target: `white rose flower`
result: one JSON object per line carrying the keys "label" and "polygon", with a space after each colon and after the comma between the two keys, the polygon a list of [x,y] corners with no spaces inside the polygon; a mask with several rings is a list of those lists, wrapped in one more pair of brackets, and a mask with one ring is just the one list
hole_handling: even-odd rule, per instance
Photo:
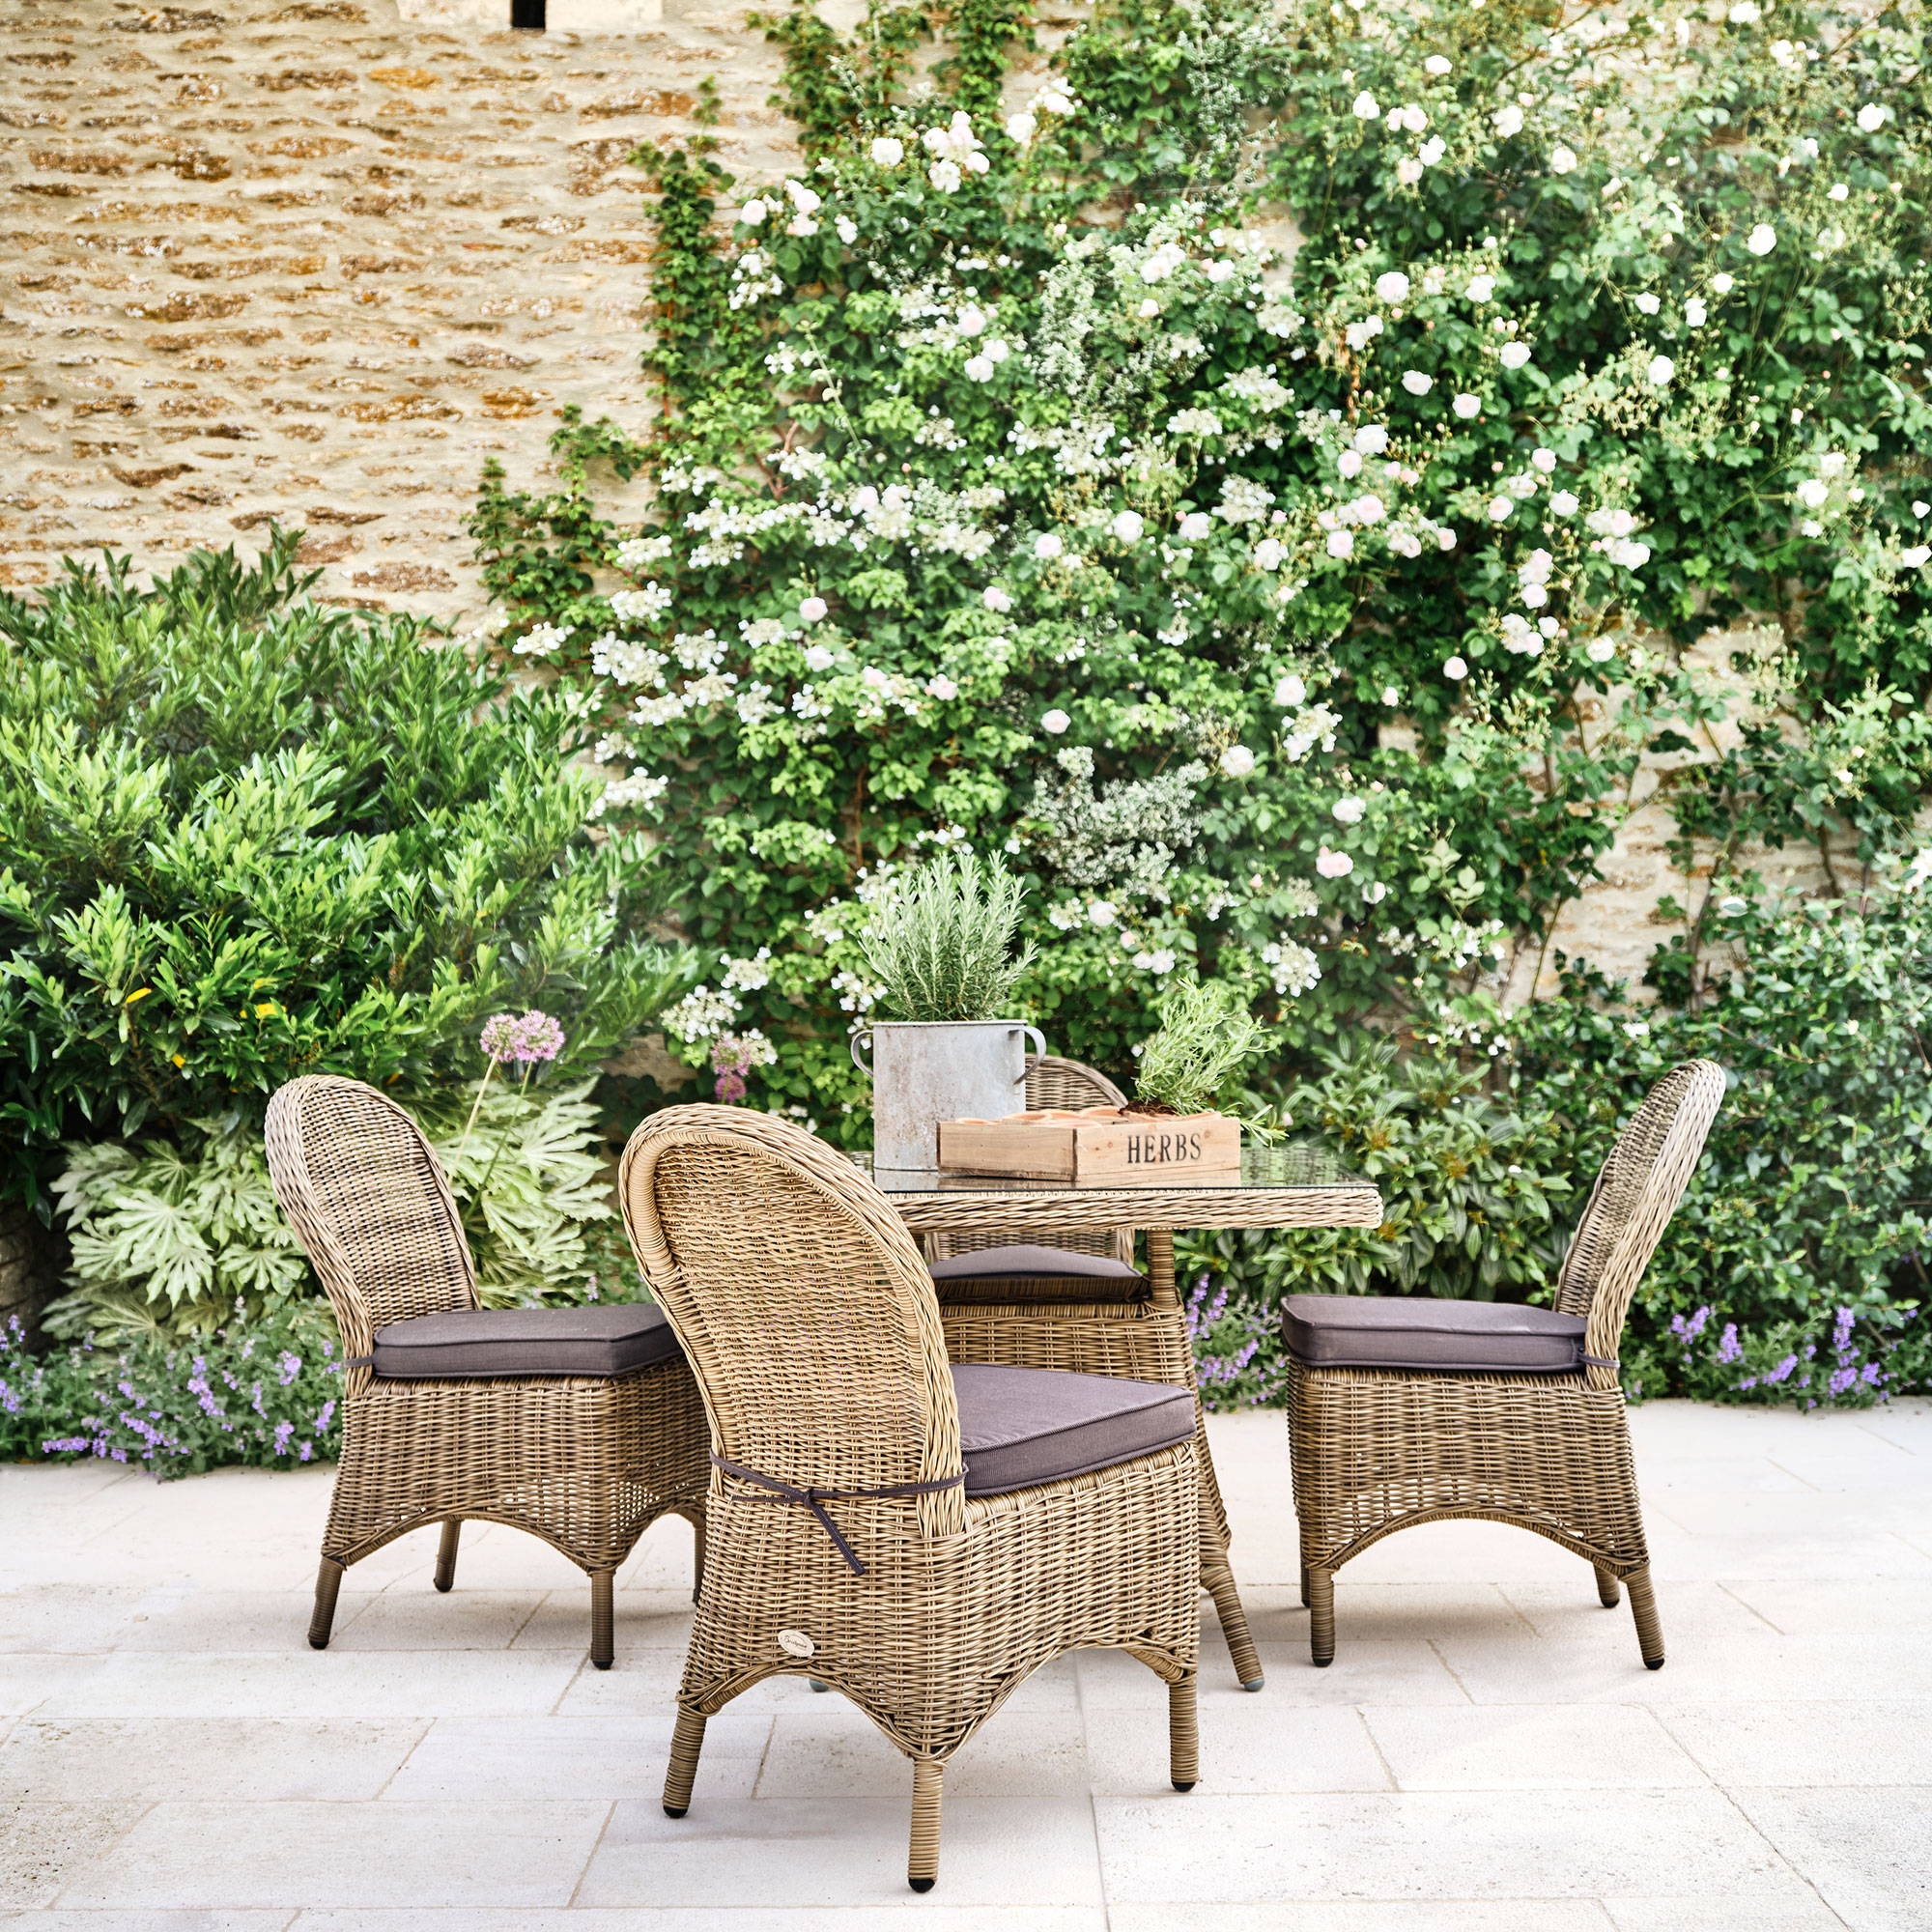
{"label": "white rose flower", "polygon": [[962,371],[969,380],[980,383],[990,382],[995,372],[995,366],[992,360],[983,355],[976,355],[965,361]]}
{"label": "white rose flower", "polygon": [[1585,654],[1591,662],[1599,664],[1607,662],[1615,655],[1616,647],[1614,640],[1606,637],[1600,637],[1590,641],[1585,648]]}
{"label": "white rose flower", "polygon": [[1306,683],[1298,674],[1286,673],[1276,682],[1271,699],[1276,706],[1284,708],[1298,708],[1304,704],[1307,695]]}
{"label": "white rose flower", "polygon": [[1916,569],[1923,566],[1932,555],[1932,547],[1918,545],[1902,550],[1900,555],[1901,564],[1907,567]]}
{"label": "white rose flower", "polygon": [[1364,525],[1373,524],[1381,520],[1385,513],[1385,507],[1380,497],[1371,493],[1361,496],[1346,506],[1344,513],[1350,521]]}
{"label": "white rose flower", "polygon": [[1123,509],[1115,515],[1111,522],[1110,528],[1116,540],[1125,545],[1137,544],[1145,532],[1145,519],[1140,513],[1130,509]]}
{"label": "white rose flower", "polygon": [[951,678],[942,673],[934,676],[928,680],[925,688],[928,695],[941,701],[949,701],[958,696],[958,687]]}
{"label": "white rose flower", "polygon": [[1548,599],[1547,590],[1543,584],[1532,582],[1520,585],[1520,594],[1522,602],[1530,609],[1539,609],[1548,603]]}
{"label": "white rose flower", "polygon": [[1366,811],[1366,802],[1359,797],[1345,796],[1332,806],[1332,816],[1339,822],[1351,825],[1360,823]]}
{"label": "white rose flower", "polygon": [[1506,496],[1497,496],[1488,503],[1487,512],[1492,521],[1499,523],[1507,520],[1513,512],[1516,500]]}
{"label": "white rose flower", "polygon": [[1921,499],[1915,500],[1911,507],[1912,514],[1917,519],[1922,520],[1928,513],[1932,513],[1932,505]]}
{"label": "white rose flower", "polygon": [[1339,473],[1345,478],[1351,478],[1359,474],[1363,467],[1363,459],[1359,452],[1351,448],[1339,453],[1337,460]]}
{"label": "white rose flower", "polygon": [[1856,118],[1858,127],[1868,133],[1877,131],[1885,123],[1889,114],[1888,108],[1881,103],[1871,102],[1861,108]]}
{"label": "white rose flower", "polygon": [[1398,185],[1405,187],[1412,187],[1419,182],[1424,171],[1424,164],[1418,157],[1405,156],[1398,160],[1395,172]]}
{"label": "white rose flower", "polygon": [[1335,879],[1347,876],[1354,870],[1354,861],[1349,853],[1333,850],[1323,845],[1320,848],[1316,864],[1316,870],[1322,878]]}
{"label": "white rose flower", "polygon": [[1692,297],[1686,299],[1684,306],[1686,323],[1689,327],[1702,327],[1708,320],[1708,310],[1703,298]]}
{"label": "white rose flower", "polygon": [[1086,915],[1090,923],[1096,927],[1104,927],[1117,923],[1118,909],[1114,903],[1105,899],[1097,898],[1090,902]]}
{"label": "white rose flower", "polygon": [[1433,379],[1426,373],[1414,370],[1406,371],[1401,380],[1404,387],[1408,393],[1420,397],[1428,394],[1433,386]]}
{"label": "white rose flower", "polygon": [[1498,137],[1509,138],[1519,133],[1523,126],[1523,117],[1520,107],[1510,102],[1494,112],[1491,118]]}
{"label": "white rose flower", "polygon": [[1381,694],[1381,701],[1385,706],[1392,707],[1399,705],[1401,701],[1400,690],[1392,685],[1384,688]]}
{"label": "white rose flower", "polygon": [[1005,125],[1005,130],[1009,138],[1018,145],[1024,147],[1030,144],[1037,133],[1038,122],[1033,113],[1021,111],[1009,116]]}
{"label": "white rose flower", "polygon": [[1466,392],[1456,395],[1452,400],[1452,411],[1458,417],[1465,419],[1473,418],[1479,414],[1481,408],[1480,398]]}
{"label": "white rose flower", "polygon": [[815,623],[826,616],[829,608],[825,600],[815,595],[803,599],[798,608],[798,615],[805,623]]}
{"label": "white rose flower", "polygon": [[1354,537],[1350,530],[1339,529],[1328,533],[1325,542],[1327,554],[1333,558],[1346,559],[1351,555],[1354,548]]}
{"label": "white rose flower", "polygon": [[1411,284],[1406,274],[1399,270],[1389,270],[1378,276],[1375,285],[1376,294],[1380,300],[1393,304],[1406,300]]}
{"label": "white rose flower", "polygon": [[805,668],[810,671],[830,670],[837,660],[830,646],[825,644],[808,644],[805,648]]}
{"label": "white rose flower", "polygon": [[989,157],[982,151],[975,150],[965,154],[963,160],[964,167],[974,173],[983,175],[989,172],[991,163]]}
{"label": "white rose flower", "polygon": [[1075,103],[1067,84],[1063,78],[1050,79],[1036,99],[1036,105],[1042,111],[1069,117],[1075,110]]}
{"label": "white rose flower", "polygon": [[1438,54],[1428,56],[1424,63],[1425,71],[1434,76],[1439,77],[1448,74],[1452,70],[1452,63],[1445,57]]}
{"label": "white rose flower", "polygon": [[931,184],[936,189],[946,193],[955,192],[962,185],[963,176],[959,164],[949,157],[935,161],[928,169],[928,177]]}
{"label": "white rose flower", "polygon": [[1646,372],[1648,379],[1654,385],[1662,386],[1672,380],[1676,372],[1676,366],[1673,359],[1667,355],[1660,355],[1650,360]]}
{"label": "white rose flower", "polygon": [[989,338],[982,344],[982,353],[990,362],[998,364],[1008,359],[1010,352],[1007,342],[999,338]]}
{"label": "white rose flower", "polygon": [[1531,358],[1531,351],[1529,346],[1517,340],[1503,344],[1498,357],[1505,369],[1516,370],[1527,364]]}
{"label": "white rose flower", "polygon": [[1552,512],[1558,516],[1567,517],[1574,515],[1579,507],[1580,499],[1573,493],[1566,490],[1560,490],[1553,493],[1549,500],[1549,506]]}
{"label": "white rose flower", "polygon": [[1560,176],[1576,170],[1579,158],[1573,150],[1560,144],[1551,151],[1549,165],[1551,172]]}
{"label": "white rose flower", "polygon": [[970,303],[961,308],[954,322],[954,329],[959,335],[971,338],[982,334],[989,323],[984,311],[976,304]]}
{"label": "white rose flower", "polygon": [[739,213],[739,220],[749,226],[759,226],[767,219],[771,210],[763,199],[754,197],[744,205]]}
{"label": "white rose flower", "polygon": [[1180,520],[1179,532],[1181,542],[1192,543],[1206,541],[1211,533],[1211,518],[1205,512],[1195,512],[1184,515]]}
{"label": "white rose flower", "polygon": [[1531,467],[1536,470],[1546,475],[1553,472],[1557,460],[1556,452],[1547,447],[1537,447],[1532,452],[1530,459]]}
{"label": "white rose flower", "polygon": [[1661,310],[1661,299],[1655,293],[1645,291],[1638,294],[1634,298],[1634,306],[1642,313],[1648,316],[1656,316]]}
{"label": "white rose flower", "polygon": [[1746,240],[1746,248],[1754,255],[1762,257],[1770,254],[1776,245],[1776,234],[1775,228],[1767,223],[1760,223],[1753,227]]}
{"label": "white rose flower", "polygon": [[1762,17],[1762,10],[1757,0],[1735,0],[1729,9],[1726,16],[1730,23],[1741,25],[1756,24]]}
{"label": "white rose flower", "polygon": [[1841,182],[1834,182],[1825,191],[1825,200],[1830,201],[1850,201],[1852,191]]}
{"label": "white rose flower", "polygon": [[1417,159],[1425,166],[1434,166],[1441,160],[1446,151],[1446,143],[1438,136],[1432,136],[1417,152]]}
{"label": "white rose flower", "polygon": [[882,136],[872,139],[869,148],[869,157],[877,165],[886,167],[896,166],[904,157],[904,145],[899,139],[890,136]]}
{"label": "white rose flower", "polygon": [[1045,713],[1040,721],[1041,728],[1050,735],[1061,735],[1065,733],[1070,726],[1071,719],[1065,711],[1056,708]]}
{"label": "white rose flower", "polygon": [[985,587],[981,594],[981,600],[983,607],[999,614],[1012,610],[1012,598],[1001,585],[993,584]]}
{"label": "white rose flower", "polygon": [[1814,509],[1822,507],[1830,497],[1829,486],[1821,480],[1813,478],[1803,481],[1797,485],[1794,494],[1801,504],[1807,508]]}
{"label": "white rose flower", "polygon": [[1045,532],[1037,536],[1033,547],[1035,557],[1041,559],[1052,559],[1061,556],[1065,550],[1064,540],[1057,533]]}
{"label": "white rose flower", "polygon": [[1355,118],[1366,122],[1379,119],[1380,110],[1372,94],[1365,91],[1357,95],[1352,103],[1352,112]]}
{"label": "white rose flower", "polygon": [[1278,570],[1288,555],[1287,548],[1277,539],[1269,537],[1259,543],[1252,554],[1252,561],[1257,568],[1266,572]]}
{"label": "white rose flower", "polygon": [[1365,425],[1356,431],[1353,440],[1354,448],[1365,456],[1381,454],[1387,449],[1388,436],[1385,427],[1378,425]]}
{"label": "white rose flower", "polygon": [[1492,298],[1497,279],[1491,274],[1477,274],[1467,283],[1464,293],[1467,299],[1477,303],[1486,303]]}
{"label": "white rose flower", "polygon": [[1257,764],[1256,753],[1246,746],[1237,744],[1227,747],[1221,754],[1218,764],[1222,773],[1231,778],[1242,778],[1252,774]]}
{"label": "white rose flower", "polygon": [[1442,668],[1443,675],[1453,681],[1461,681],[1468,675],[1469,668],[1465,660],[1460,655],[1453,655],[1444,662]]}
{"label": "white rose flower", "polygon": [[841,214],[835,219],[835,228],[841,242],[848,246],[857,242],[859,234],[857,224],[848,216]]}

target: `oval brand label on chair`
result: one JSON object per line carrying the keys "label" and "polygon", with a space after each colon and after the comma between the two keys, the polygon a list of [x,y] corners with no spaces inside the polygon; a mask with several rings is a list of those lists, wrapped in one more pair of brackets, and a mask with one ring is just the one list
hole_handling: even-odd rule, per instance
{"label": "oval brand label on chair", "polygon": [[810,1659],[815,1654],[815,1645],[812,1639],[803,1632],[792,1629],[783,1629],[777,1634],[777,1643],[781,1650],[795,1658]]}

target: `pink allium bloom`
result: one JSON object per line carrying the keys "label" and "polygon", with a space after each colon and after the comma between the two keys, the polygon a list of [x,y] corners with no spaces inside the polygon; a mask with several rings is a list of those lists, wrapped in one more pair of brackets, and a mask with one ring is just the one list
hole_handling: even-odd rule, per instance
{"label": "pink allium bloom", "polygon": [[497,1014],[485,1024],[480,1040],[482,1050],[494,1063],[526,1065],[555,1061],[566,1039],[559,1020],[532,1009],[520,1017],[507,1013]]}

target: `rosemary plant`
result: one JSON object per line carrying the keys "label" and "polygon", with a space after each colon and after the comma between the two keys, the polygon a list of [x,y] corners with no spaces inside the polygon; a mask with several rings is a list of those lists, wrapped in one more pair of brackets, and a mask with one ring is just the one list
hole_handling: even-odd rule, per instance
{"label": "rosemary plant", "polygon": [[1032,943],[1015,952],[1015,937],[1027,889],[999,863],[961,852],[892,880],[874,902],[864,948],[868,966],[881,986],[880,1015],[904,1021],[956,1022],[1005,1018],[1014,984],[1036,955]]}
{"label": "rosemary plant", "polygon": [[1165,1004],[1162,1026],[1141,1047],[1134,1110],[1187,1115],[1210,1110],[1223,1090],[1267,1047],[1270,1031],[1251,1015],[1236,990],[1226,982],[1190,980],[1178,985]]}

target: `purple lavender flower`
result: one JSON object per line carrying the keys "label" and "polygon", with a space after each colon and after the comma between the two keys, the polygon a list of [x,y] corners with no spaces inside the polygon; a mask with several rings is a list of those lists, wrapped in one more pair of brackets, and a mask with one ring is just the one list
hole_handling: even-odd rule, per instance
{"label": "purple lavender flower", "polygon": [[1727,1322],[1720,1335],[1717,1358],[1719,1363],[1728,1365],[1740,1359],[1743,1353],[1742,1346],[1739,1341],[1737,1323]]}
{"label": "purple lavender flower", "polygon": [[278,1378],[280,1385],[288,1386],[301,1370],[301,1359],[291,1351],[284,1350],[279,1357]]}

